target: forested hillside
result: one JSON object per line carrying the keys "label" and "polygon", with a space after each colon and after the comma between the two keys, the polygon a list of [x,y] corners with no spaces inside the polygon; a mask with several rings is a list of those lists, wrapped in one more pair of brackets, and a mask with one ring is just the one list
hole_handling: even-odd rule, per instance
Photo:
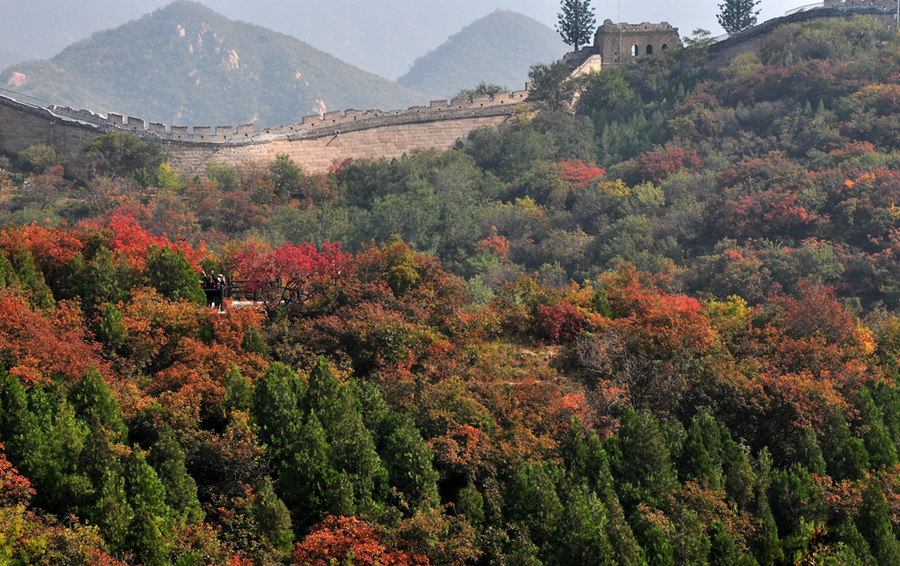
{"label": "forested hillside", "polygon": [[[401,159],[337,163],[328,175],[308,176],[285,155],[269,166],[232,167],[212,162],[203,177],[184,178],[169,166],[160,147],[114,133],[97,138],[76,161],[65,163],[49,147],[35,146],[0,163],[0,208],[8,222],[0,235],[0,554],[13,564],[356,564],[892,565],[900,563],[900,392],[897,387],[900,340],[900,39],[870,19],[781,27],[762,48],[716,71],[705,68],[702,47],[649,59],[570,82],[559,65],[533,67],[534,100],[502,128],[476,130],[452,152],[414,154]],[[256,308],[209,308],[198,280],[221,272],[257,300]]]}

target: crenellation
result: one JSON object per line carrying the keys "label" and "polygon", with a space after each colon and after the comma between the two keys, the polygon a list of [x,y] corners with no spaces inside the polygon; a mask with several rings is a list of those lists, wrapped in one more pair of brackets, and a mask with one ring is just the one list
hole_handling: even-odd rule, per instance
{"label": "crenellation", "polygon": [[329,123],[333,124],[342,118],[342,111],[332,111],[326,113],[322,115],[322,119],[324,123]]}
{"label": "crenellation", "polygon": [[92,123],[97,124],[105,123],[105,118],[95,113],[85,109],[76,109],[66,106],[50,105],[49,110],[54,114]]}
{"label": "crenellation", "polygon": [[[496,125],[508,119],[513,111],[512,102],[526,99],[527,91],[498,93],[495,97],[480,96],[471,101],[463,97],[430,101],[428,106],[418,105],[403,109],[385,111],[381,109],[333,111],[326,114],[305,116],[297,123],[259,130],[252,124],[208,126],[172,126],[112,112],[104,117],[89,111],[56,106],[47,109],[0,96],[0,115],[10,111],[15,116],[28,116],[28,120],[7,120],[5,132],[0,130],[0,150],[14,152],[36,143],[48,143],[69,154],[79,151],[82,145],[102,133],[112,131],[130,132],[142,137],[155,137],[167,146],[173,165],[187,174],[201,174],[207,160],[215,158],[238,164],[259,160],[270,161],[279,153],[288,153],[302,166],[316,172],[324,171],[336,160],[384,156],[396,157],[417,149],[448,148],[478,125]],[[20,122],[29,125],[19,128]]]}
{"label": "crenellation", "polygon": [[127,119],[127,128],[131,130],[146,130],[146,125],[145,120],[142,118],[129,116]]}
{"label": "crenellation", "polygon": [[[0,152],[16,153],[34,144],[50,144],[63,154],[74,155],[97,136],[110,131],[131,132],[143,137],[156,137],[165,145],[173,165],[184,174],[202,174],[205,164],[214,159],[235,165],[273,161],[278,154],[287,154],[306,170],[313,173],[325,172],[332,164],[347,159],[392,158],[420,149],[444,150],[452,147],[476,127],[503,124],[527,101],[534,85],[527,83],[524,90],[497,93],[493,96],[460,97],[430,101],[428,105],[386,111],[349,109],[305,116],[299,122],[258,130],[252,123],[234,126],[172,126],[111,112],[104,117],[89,111],[54,105],[46,108],[0,96]],[[668,49],[682,46],[678,30],[666,22],[631,24],[606,21],[596,31],[593,46],[588,46],[569,57],[566,63],[577,66],[592,58],[598,59],[597,66],[622,64],[635,57],[656,56]],[[886,0],[827,0],[827,6],[768,21],[710,46],[711,66],[721,66],[737,54],[758,49],[774,27],[783,23],[829,17],[848,17],[855,13],[873,14],[887,29],[894,26],[893,2]]]}
{"label": "crenellation", "polygon": [[301,122],[303,126],[311,127],[315,127],[320,125],[321,121],[320,116],[317,114],[313,115],[307,115],[302,117]]}
{"label": "crenellation", "polygon": [[583,51],[580,58],[584,59],[586,55],[595,54],[600,55],[604,64],[621,64],[638,57],[657,56],[671,48],[680,48],[682,45],[678,30],[667,22],[655,23],[643,22],[639,24],[632,24],[620,22],[616,23],[607,18],[595,33],[592,47]]}

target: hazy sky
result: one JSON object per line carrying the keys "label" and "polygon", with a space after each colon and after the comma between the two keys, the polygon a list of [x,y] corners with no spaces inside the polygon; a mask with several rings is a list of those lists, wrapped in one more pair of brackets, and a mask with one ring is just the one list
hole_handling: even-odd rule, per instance
{"label": "hazy sky", "polygon": [[[553,0],[202,0],[203,4],[227,17],[261,25],[295,37],[358,67],[394,79],[406,72],[415,59],[436,47],[468,24],[498,8],[517,11],[554,28],[560,2]],[[0,51],[14,52],[30,58],[49,58],[68,45],[99,30],[117,26],[167,4],[170,0],[0,0]],[[648,0],[641,2],[614,0],[591,0],[598,24],[607,18],[631,23],[667,21],[678,28],[683,37],[696,28],[705,28],[717,35],[723,33],[716,21],[719,0]],[[803,0],[762,0],[760,21],[783,15],[785,11],[811,3]]]}

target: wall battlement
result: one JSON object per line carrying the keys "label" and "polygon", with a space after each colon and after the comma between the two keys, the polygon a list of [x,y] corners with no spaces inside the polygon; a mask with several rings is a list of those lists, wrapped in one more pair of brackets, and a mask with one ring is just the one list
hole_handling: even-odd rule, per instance
{"label": "wall battlement", "polygon": [[[140,117],[127,116],[111,112],[105,117],[88,110],[52,105],[46,109],[53,115],[61,119],[69,119],[107,131],[119,131],[133,133],[142,137],[151,137],[166,141],[202,143],[251,143],[260,138],[268,140],[273,136],[283,135],[312,137],[330,134],[335,127],[348,126],[358,129],[419,121],[453,119],[469,113],[490,109],[508,111],[513,105],[526,101],[528,89],[506,93],[499,93],[493,97],[479,96],[471,100],[464,98],[434,100],[427,106],[414,106],[404,110],[383,111],[378,109],[363,111],[355,109],[303,116],[299,123],[287,124],[273,128],[257,129],[252,124],[205,126],[170,126],[157,122],[149,122]],[[5,104],[12,99],[0,95],[0,104]]]}
{"label": "wall battlement", "polygon": [[806,22],[823,19],[849,18],[859,15],[869,16],[880,22],[888,31],[896,25],[895,16],[896,0],[832,0],[815,5],[789,12],[785,16],[774,18],[730,36],[711,45],[708,49],[710,66],[717,68],[725,67],[731,59],[745,52],[758,51],[773,30],[781,25]]}
{"label": "wall battlement", "polygon": [[631,24],[622,22],[616,23],[607,18],[596,31],[594,37],[594,43],[590,53],[599,54],[602,58],[604,64],[621,64],[637,57],[658,55],[671,48],[680,48],[682,43],[677,29],[667,22]]}
{"label": "wall battlement", "polygon": [[32,145],[43,144],[52,146],[64,155],[76,156],[84,145],[103,133],[116,132],[132,133],[142,138],[159,140],[168,152],[170,162],[182,173],[192,175],[201,173],[209,161],[221,161],[235,165],[271,162],[279,154],[287,154],[310,173],[324,172],[335,163],[346,159],[393,158],[417,150],[447,150],[474,128],[485,125],[498,125],[512,116],[517,105],[526,101],[529,92],[525,90],[489,96],[431,101],[428,106],[416,106],[403,110],[384,111],[375,109],[364,112],[356,109],[306,116],[298,123],[257,130],[252,124],[205,126],[172,126],[111,112],[104,116],[88,110],[52,105],[47,108],[0,95],[0,152],[17,153]]}

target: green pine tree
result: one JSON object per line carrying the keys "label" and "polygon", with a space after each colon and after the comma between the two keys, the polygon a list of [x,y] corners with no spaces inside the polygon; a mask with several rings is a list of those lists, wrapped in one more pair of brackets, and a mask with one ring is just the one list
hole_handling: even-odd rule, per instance
{"label": "green pine tree", "polygon": [[883,467],[892,468],[897,465],[898,461],[897,451],[889,432],[885,425],[882,411],[876,406],[871,394],[867,388],[863,388],[855,395],[855,404],[858,410],[858,421],[863,432],[863,442],[869,457],[870,465],[877,470]]}
{"label": "green pine tree", "polygon": [[244,413],[249,413],[253,407],[254,397],[253,385],[241,372],[237,366],[233,365],[226,374],[224,382],[224,386],[225,390],[222,405],[227,417],[230,417],[234,411],[240,411]]}
{"label": "green pine tree", "polygon": [[777,563],[782,557],[781,543],[778,534],[778,529],[765,492],[762,488],[757,495],[755,515],[758,519],[758,525],[749,542],[751,550],[761,566],[766,566]]}
{"label": "green pine tree", "polygon": [[388,408],[378,387],[370,383],[354,381],[349,384],[353,391],[353,396],[359,400],[364,426],[372,432],[377,451],[387,472],[390,486],[401,492],[406,503],[415,506],[436,504],[439,500],[437,489],[438,474],[433,465],[433,452],[410,418]]}
{"label": "green pine tree", "polygon": [[705,566],[708,564],[708,557],[710,553],[710,541],[696,512],[685,507],[681,507],[676,509],[671,518],[672,526],[670,533],[670,539],[676,564],[693,564]]}
{"label": "green pine tree", "polygon": [[660,423],[649,411],[637,411],[631,408],[622,416],[619,435],[610,441],[610,465],[612,472],[618,483],[616,490],[626,510],[633,510],[640,502],[657,508],[664,502],[668,494],[677,487],[678,483],[667,443]]}
{"label": "green pine tree", "polygon": [[644,552],[648,566],[675,566],[675,557],[672,547],[664,530],[658,523],[652,521],[640,520],[636,526],[635,530],[638,539]]}
{"label": "green pine tree", "polygon": [[872,556],[870,546],[858,529],[852,517],[847,517],[837,530],[836,535],[837,540],[845,545],[853,554],[856,559],[862,564],[868,566],[876,566],[875,558]]}
{"label": "green pine tree", "polygon": [[199,278],[180,250],[176,253],[167,247],[154,246],[150,248],[147,256],[146,265],[143,276],[146,284],[154,288],[166,298],[174,300],[184,299],[199,305],[206,305],[206,296],[200,285]]}
{"label": "green pine tree", "polygon": [[342,512],[348,515],[353,515],[355,510],[340,489],[341,478],[339,472],[335,470],[333,450],[327,440],[325,432],[316,414],[311,413],[297,435],[297,448],[276,470],[278,491],[290,511],[293,525],[300,532],[306,527],[321,519],[325,512],[337,513]]}
{"label": "green pine tree", "polygon": [[33,305],[42,309],[50,309],[56,304],[51,290],[46,283],[43,273],[36,266],[32,254],[27,248],[21,247],[12,257],[10,262],[13,270],[15,279],[28,296]]}
{"label": "green pine tree", "polygon": [[703,430],[701,428],[700,417],[695,417],[687,431],[678,465],[680,474],[684,480],[697,479],[705,479],[712,489],[719,489],[721,485],[721,472],[714,464],[706,448]]}
{"label": "green pine tree", "polygon": [[282,463],[291,458],[304,421],[304,412],[301,406],[305,398],[305,386],[297,374],[289,367],[280,363],[273,363],[269,367],[263,377],[257,380],[254,392],[253,414],[259,429],[259,438],[267,446],[270,457],[277,463]]}
{"label": "green pine tree", "polygon": [[101,246],[87,265],[80,269],[73,270],[73,276],[78,278],[73,282],[77,287],[82,300],[82,307],[86,313],[93,313],[103,303],[115,304],[128,298],[129,277],[124,268],[114,266],[112,252],[104,246]]}
{"label": "green pine tree", "polygon": [[778,527],[778,536],[783,538],[797,532],[801,525],[800,523],[803,518],[811,522],[824,521],[826,514],[826,509],[819,490],[809,471],[803,465],[795,464],[787,469],[776,469],[772,471],[772,477],[767,495],[771,511]]}
{"label": "green pine tree", "polygon": [[78,505],[88,497],[91,489],[88,481],[77,469],[90,429],[76,417],[74,409],[65,398],[62,385],[54,384],[39,384],[28,393],[29,413],[28,428],[22,431],[25,438],[26,450],[19,465],[20,471],[30,479],[36,490],[35,503],[51,513],[64,513],[72,505]]}
{"label": "green pine tree", "polygon": [[285,555],[290,551],[293,540],[293,536],[289,511],[285,505],[277,496],[269,479],[265,478],[257,490],[251,509],[251,513],[264,544]]}
{"label": "green pine tree", "polygon": [[484,499],[482,495],[474,484],[470,481],[467,485],[459,490],[455,502],[455,508],[456,512],[465,517],[476,528],[483,525],[485,520]]}
{"label": "green pine tree", "polygon": [[147,461],[144,452],[135,446],[126,458],[124,464],[124,476],[126,480],[126,490],[129,502],[136,511],[140,506],[154,517],[167,524],[172,514],[171,510],[166,503],[166,493],[165,488],[157,473]]}
{"label": "green pine tree", "polygon": [[15,275],[11,264],[3,253],[0,253],[0,288],[5,288],[7,287],[15,282]]}
{"label": "green pine tree", "polygon": [[618,564],[606,530],[607,517],[605,508],[597,495],[584,487],[573,489],[568,495],[560,524],[559,535],[550,545],[553,549],[551,553],[556,559],[556,564],[590,564],[614,566]]}
{"label": "green pine tree", "polygon": [[84,375],[72,388],[69,394],[70,400],[77,416],[88,424],[95,418],[107,430],[113,435],[116,441],[123,442],[127,439],[128,430],[120,415],[119,406],[109,387],[96,367],[91,367]]}
{"label": "green pine tree", "polygon": [[204,515],[197,494],[196,482],[187,472],[184,452],[170,427],[164,426],[159,432],[159,437],[152,447],[148,455],[148,462],[156,472],[165,490],[165,504],[171,509],[176,520],[181,523],[191,525],[199,524],[203,521]]}
{"label": "green pine tree", "polygon": [[504,494],[505,510],[504,514],[508,522],[520,524],[527,528],[533,542],[542,550],[546,544],[552,543],[563,514],[564,509],[558,497],[554,483],[541,464],[518,464],[506,484]]}
{"label": "green pine tree", "polygon": [[853,479],[859,479],[870,468],[869,459],[863,440],[853,435],[843,413],[839,410],[833,410],[826,422],[825,429],[821,440],[828,473],[836,480]]}
{"label": "green pine tree", "polygon": [[739,564],[739,554],[733,538],[726,530],[723,524],[720,520],[714,520],[708,527],[707,535],[710,539],[710,543],[708,555],[708,562],[710,566],[733,566]]}
{"label": "green pine tree", "polygon": [[728,34],[739,32],[756,25],[759,10],[754,8],[759,5],[760,0],[725,0],[724,3],[718,5],[720,11],[717,15],[717,21]]}
{"label": "green pine tree", "polygon": [[900,544],[894,534],[890,520],[888,506],[877,478],[873,477],[869,481],[865,492],[857,523],[859,531],[869,544],[872,554],[879,565],[900,564]]}
{"label": "green pine tree", "polygon": [[[320,358],[310,374],[306,399],[309,410],[319,418],[334,455],[334,468],[344,474],[352,487],[355,504],[361,510],[372,510],[388,495],[388,474],[376,450],[372,432],[366,428],[363,420],[360,399],[354,394],[357,390],[352,384],[342,385],[337,382],[330,367],[324,358]],[[428,458],[423,451],[422,457]]]}
{"label": "green pine tree", "polygon": [[433,452],[409,418],[393,413],[385,425],[387,435],[378,451],[382,456],[383,464],[387,471],[389,484],[404,495],[406,501],[415,506],[426,504],[437,504],[439,500],[437,487],[438,473],[433,466]]}
{"label": "green pine tree", "polygon": [[85,515],[89,523],[97,526],[103,538],[112,550],[116,552],[123,552],[131,549],[131,528],[135,517],[134,512],[127,499],[124,479],[116,470],[108,469],[99,479],[96,489],[96,496],[92,505],[87,511]]}
{"label": "green pine tree", "polygon": [[801,464],[811,472],[823,476],[827,474],[826,466],[823,454],[815,431],[810,427],[805,427],[799,442],[797,452],[797,462]]}
{"label": "green pine tree", "polygon": [[138,504],[135,508],[134,516],[130,526],[126,546],[130,547],[137,562],[145,566],[165,566],[168,562],[166,558],[171,544],[167,539],[159,517],[155,515],[142,504]]}
{"label": "green pine tree", "polygon": [[28,398],[25,389],[17,375],[7,373],[4,368],[0,365],[0,434],[6,453],[11,461],[15,463],[21,462],[25,455],[29,450],[27,432],[35,427],[33,418],[28,409]]}
{"label": "green pine tree", "polygon": [[561,0],[556,29],[566,44],[573,46],[574,50],[578,51],[579,47],[590,42],[594,34],[596,21],[593,10],[590,5],[591,0]]}
{"label": "green pine tree", "polygon": [[95,331],[98,340],[104,345],[107,352],[110,357],[121,354],[127,340],[127,335],[124,324],[124,317],[117,307],[109,303],[105,303],[99,306],[100,314],[100,319]]}

